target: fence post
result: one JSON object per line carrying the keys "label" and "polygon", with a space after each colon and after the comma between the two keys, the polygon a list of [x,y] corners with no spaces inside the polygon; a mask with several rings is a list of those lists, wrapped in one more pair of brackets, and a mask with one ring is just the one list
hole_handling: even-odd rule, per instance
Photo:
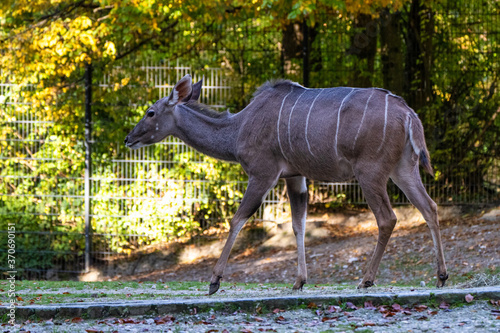
{"label": "fence post", "polygon": [[84,185],[84,203],[85,209],[84,213],[85,223],[85,272],[90,272],[91,258],[90,254],[91,250],[91,235],[92,231],[91,222],[91,202],[90,198],[91,194],[91,187],[90,180],[92,173],[91,138],[92,140],[92,117],[91,113],[92,97],[92,64],[87,64],[85,72],[85,118],[84,122],[85,136],[85,162]]}

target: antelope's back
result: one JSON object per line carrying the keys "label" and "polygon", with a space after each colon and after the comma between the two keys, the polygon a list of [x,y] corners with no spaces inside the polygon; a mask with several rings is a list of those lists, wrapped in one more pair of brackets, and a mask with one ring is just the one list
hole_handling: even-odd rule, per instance
{"label": "antelope's back", "polygon": [[[400,98],[385,90],[372,88],[355,88],[345,87],[314,89],[307,89],[295,83],[284,81],[269,87],[258,93],[248,108],[248,112],[252,114],[252,132],[259,144],[274,150],[274,154],[280,155],[289,168],[311,179],[322,180],[345,180],[353,177],[351,165],[360,158],[373,159],[381,158],[388,153],[394,155],[402,151],[405,135],[405,125],[408,109]],[[395,139],[399,140],[394,149],[388,143]]]}

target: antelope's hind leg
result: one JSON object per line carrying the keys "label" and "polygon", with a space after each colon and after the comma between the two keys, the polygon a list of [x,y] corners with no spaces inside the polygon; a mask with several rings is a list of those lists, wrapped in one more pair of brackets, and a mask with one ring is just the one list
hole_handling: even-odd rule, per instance
{"label": "antelope's hind leg", "polygon": [[302,289],[307,280],[307,270],[305,258],[305,244],[304,244],[306,220],[308,200],[308,194],[306,181],[305,177],[286,178],[287,190],[290,202],[292,215],[292,223],[293,231],[296,237],[298,257],[298,272],[296,280],[293,286],[294,290]]}
{"label": "antelope's hind leg", "polygon": [[394,171],[391,177],[396,185],[402,190],[410,201],[422,214],[430,230],[434,245],[435,254],[437,259],[437,279],[438,277],[437,287],[444,287],[448,277],[438,220],[437,207],[436,203],[432,200],[425,189],[420,176],[417,163],[402,162]]}
{"label": "antelope's hind leg", "polygon": [[378,238],[376,246],[362,281],[357,288],[367,288],[374,285],[374,280],[376,275],[384,252],[387,244],[391,236],[397,220],[396,216],[392,209],[386,187],[388,177],[381,176],[376,173],[358,173],[356,177],[362,189],[367,202],[370,208],[374,214],[377,222],[378,230]]}

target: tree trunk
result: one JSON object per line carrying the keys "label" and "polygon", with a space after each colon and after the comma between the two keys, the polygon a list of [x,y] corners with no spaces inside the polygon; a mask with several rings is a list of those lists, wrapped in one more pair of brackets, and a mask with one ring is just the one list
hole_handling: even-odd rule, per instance
{"label": "tree trunk", "polygon": [[413,0],[411,4],[405,35],[405,39],[407,48],[406,59],[406,71],[404,89],[409,96],[405,96],[412,107],[417,110],[430,103],[433,99],[432,92],[431,67],[433,62],[432,43],[432,39],[434,31],[434,15],[431,9],[424,4],[421,0]]}
{"label": "tree trunk", "polygon": [[382,15],[380,19],[381,50],[382,70],[384,86],[387,89],[399,95],[403,95],[404,75],[404,57],[402,41],[401,20],[401,12],[390,13],[387,9]]}
{"label": "tree trunk", "polygon": [[295,59],[301,59],[303,54],[303,31],[302,26],[300,22],[292,22],[285,26],[282,32],[282,43],[283,67],[283,71],[286,77],[293,76],[297,75],[299,68],[298,63],[293,61]]}
{"label": "tree trunk", "polygon": [[[307,21],[293,22],[285,26],[282,32],[282,50],[281,55],[283,68],[282,73],[286,76],[291,76],[298,81],[300,78],[299,74],[302,73],[302,82],[305,86],[309,86],[309,76],[311,69],[316,62],[318,57],[312,57],[311,48],[317,34],[317,28],[308,26]],[[302,62],[296,61],[302,59]]]}
{"label": "tree trunk", "polygon": [[377,46],[378,24],[370,15],[364,14],[359,14],[354,21],[353,28],[358,32],[353,35],[351,39],[351,46],[347,53],[356,57],[354,63],[354,68],[351,76],[349,79],[349,85],[355,87],[371,87],[373,84],[374,68]]}

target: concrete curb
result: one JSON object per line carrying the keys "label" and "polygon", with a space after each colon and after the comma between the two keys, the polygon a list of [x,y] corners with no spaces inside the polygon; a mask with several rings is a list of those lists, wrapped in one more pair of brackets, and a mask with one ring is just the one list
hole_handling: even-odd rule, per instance
{"label": "concrete curb", "polygon": [[[370,301],[376,305],[397,303],[406,306],[431,302],[438,304],[444,301],[450,304],[463,303],[467,294],[471,294],[475,300],[500,300],[500,286],[488,287],[462,289],[442,289],[431,291],[413,291],[394,293],[370,293],[314,295],[296,295],[262,298],[219,298],[215,296],[198,299],[181,299],[142,301],[106,302],[96,302],[19,306],[15,308],[16,322],[28,319],[45,320],[52,318],[57,319],[69,319],[77,317],[89,319],[95,319],[111,317],[122,317],[146,315],[154,316],[168,314],[198,312],[227,309],[234,311],[240,309],[253,312],[258,307],[269,310],[277,308],[283,309],[296,307],[312,303],[325,305],[329,304],[336,305],[347,302],[362,306],[365,301]],[[9,306],[0,306],[0,316],[7,315],[10,311]]]}

